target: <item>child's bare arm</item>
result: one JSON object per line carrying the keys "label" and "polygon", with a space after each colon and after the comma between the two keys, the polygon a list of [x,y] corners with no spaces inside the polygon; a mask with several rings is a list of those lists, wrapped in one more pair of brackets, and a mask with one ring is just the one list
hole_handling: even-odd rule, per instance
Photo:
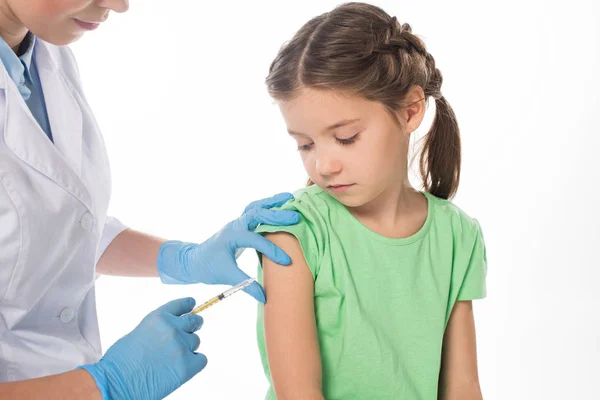
{"label": "child's bare arm", "polygon": [[482,396],[478,377],[476,347],[476,340],[472,301],[459,301],[455,304],[446,329],[443,343],[442,366],[440,375],[439,394],[438,399],[443,400],[481,400]]}
{"label": "child's bare arm", "polygon": [[278,400],[287,400],[300,399],[304,400],[323,399],[322,390],[322,373],[314,310],[314,281],[306,262],[299,243],[295,237],[287,233],[274,233],[265,236],[284,251],[293,259],[291,265],[286,267],[276,264],[265,256],[261,257],[264,273],[264,287],[267,299],[264,309],[264,324],[267,353],[274,389]]}

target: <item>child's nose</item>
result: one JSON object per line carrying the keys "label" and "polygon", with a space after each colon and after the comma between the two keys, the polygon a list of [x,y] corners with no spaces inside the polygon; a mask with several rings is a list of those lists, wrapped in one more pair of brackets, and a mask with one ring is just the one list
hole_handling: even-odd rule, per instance
{"label": "child's nose", "polygon": [[101,7],[112,10],[118,13],[122,13],[126,12],[129,8],[129,0],[97,0],[97,4]]}
{"label": "child's nose", "polygon": [[316,167],[317,172],[322,176],[326,176],[333,175],[340,172],[342,169],[342,165],[341,161],[329,152],[322,152],[317,154]]}

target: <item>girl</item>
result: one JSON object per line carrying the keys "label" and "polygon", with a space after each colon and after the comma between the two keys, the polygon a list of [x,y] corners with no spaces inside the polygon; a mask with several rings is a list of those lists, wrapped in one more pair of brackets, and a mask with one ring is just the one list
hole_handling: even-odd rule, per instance
{"label": "girl", "polygon": [[[301,223],[288,227],[262,226],[258,229],[293,258],[290,268],[279,268],[265,256],[258,276],[265,286],[268,303],[259,309],[258,338],[264,367],[271,384],[267,399],[481,399],[477,369],[475,331],[471,300],[485,297],[486,253],[480,225],[449,201],[458,189],[460,170],[460,137],[455,114],[441,92],[442,76],[422,41],[412,33],[409,24],[401,24],[378,7],[360,3],[348,3],[307,22],[277,54],[266,80],[270,94],[277,101],[290,134],[295,139],[310,180],[308,187],[296,193],[294,199],[282,208],[301,212]],[[421,124],[429,98],[435,99],[436,113],[420,158],[420,169],[425,191],[413,190],[408,180],[408,153],[410,136]]]}

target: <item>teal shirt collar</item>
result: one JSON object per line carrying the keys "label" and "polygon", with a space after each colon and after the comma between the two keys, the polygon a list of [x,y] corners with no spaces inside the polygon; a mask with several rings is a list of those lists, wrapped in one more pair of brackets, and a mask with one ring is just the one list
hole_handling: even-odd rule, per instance
{"label": "teal shirt collar", "polygon": [[0,36],[0,58],[11,79],[16,85],[24,99],[27,100],[31,94],[30,89],[26,86],[26,81],[31,82],[31,67],[36,37],[30,32],[28,32],[19,49],[22,54],[19,58],[15,53]]}

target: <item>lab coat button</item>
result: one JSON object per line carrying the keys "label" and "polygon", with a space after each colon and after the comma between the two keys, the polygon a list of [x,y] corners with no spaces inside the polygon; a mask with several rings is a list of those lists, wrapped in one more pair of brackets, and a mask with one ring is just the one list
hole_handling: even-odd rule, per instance
{"label": "lab coat button", "polygon": [[70,322],[74,317],[75,312],[74,311],[72,308],[66,307],[68,308],[64,308],[60,314],[60,318],[61,322],[66,323]]}
{"label": "lab coat button", "polygon": [[89,212],[86,212],[81,218],[80,223],[83,229],[89,231],[92,229],[93,225],[93,218]]}

